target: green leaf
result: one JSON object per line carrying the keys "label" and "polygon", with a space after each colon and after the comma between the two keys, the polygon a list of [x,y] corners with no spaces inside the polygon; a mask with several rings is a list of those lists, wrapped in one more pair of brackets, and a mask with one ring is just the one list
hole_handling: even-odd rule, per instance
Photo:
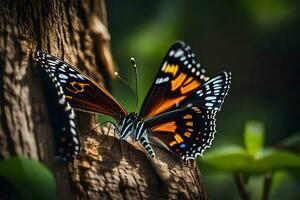
{"label": "green leaf", "polygon": [[278,170],[299,169],[300,169],[300,156],[294,153],[286,151],[273,149],[271,149],[260,152],[257,156],[245,170],[250,173],[263,173]]}
{"label": "green leaf", "polygon": [[254,157],[258,151],[259,152],[262,149],[264,141],[264,126],[261,122],[257,121],[248,121],[245,126],[244,136],[244,140],[246,148],[247,151],[250,156]]}
{"label": "green leaf", "polygon": [[56,199],[56,187],[54,178],[51,172],[43,165],[37,161],[28,159],[23,157],[13,157],[13,158],[2,160],[0,163],[0,177],[4,178],[11,183],[16,191],[22,199],[38,199],[49,200]]}
{"label": "green leaf", "polygon": [[246,152],[243,148],[235,146],[224,146],[226,147],[222,147],[215,149],[216,150],[206,152],[203,157],[199,158],[198,160],[198,164],[201,170],[207,173],[224,172],[233,172],[238,171],[243,169],[249,164],[249,160]]}

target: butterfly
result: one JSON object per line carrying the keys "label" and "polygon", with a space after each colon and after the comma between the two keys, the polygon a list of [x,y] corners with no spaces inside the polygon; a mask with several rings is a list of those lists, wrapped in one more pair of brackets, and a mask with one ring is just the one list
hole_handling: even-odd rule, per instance
{"label": "butterfly", "polygon": [[143,103],[139,114],[134,112],[128,113],[122,106],[107,90],[92,79],[71,65],[47,53],[39,51],[35,52],[35,56],[38,61],[52,82],[57,91],[58,99],[59,104],[64,107],[68,117],[61,135],[63,139],[59,139],[57,143],[58,147],[57,155],[67,161],[71,161],[78,156],[80,149],[79,138],[77,133],[73,109],[102,114],[113,117],[117,122],[116,130],[121,139],[126,139],[130,136],[135,142],[140,142],[150,157],[154,157],[155,153],[149,141],[149,137],[156,138],[164,146],[169,150],[180,157],[184,160],[194,159],[205,151],[211,144],[214,138],[215,131],[215,118],[216,112],[220,110],[225,97],[227,95],[231,81],[231,73],[226,71],[221,72],[211,78],[207,77],[203,68],[195,59],[195,55],[189,46],[182,41],[178,41],[173,44],[168,51],[150,88]]}

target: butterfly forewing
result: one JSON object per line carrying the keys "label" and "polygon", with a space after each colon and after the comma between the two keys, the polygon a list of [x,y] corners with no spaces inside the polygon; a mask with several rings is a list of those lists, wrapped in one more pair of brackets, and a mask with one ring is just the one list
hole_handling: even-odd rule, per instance
{"label": "butterfly forewing", "polygon": [[140,118],[149,118],[167,111],[174,109],[175,105],[186,99],[186,97],[202,85],[205,81],[204,70],[201,66],[195,59],[195,54],[192,52],[190,47],[186,45],[182,42],[176,42],[169,50],[166,55],[158,73],[152,84],[152,86],[149,91],[144,101],[141,109]]}
{"label": "butterfly forewing", "polygon": [[118,120],[123,116],[127,116],[127,113],[117,100],[104,88],[75,68],[61,60],[51,55],[44,52],[37,52],[35,54],[39,61],[51,78],[56,79],[61,85],[68,102],[71,104],[72,108],[90,112],[105,114],[113,117]]}
{"label": "butterfly forewing", "polygon": [[231,73],[229,72],[223,71],[211,78],[206,82],[199,88],[188,96],[185,100],[179,103],[179,106],[183,106],[191,104],[197,106],[201,107],[206,109],[219,111],[226,95],[227,95],[230,86],[231,80]]}

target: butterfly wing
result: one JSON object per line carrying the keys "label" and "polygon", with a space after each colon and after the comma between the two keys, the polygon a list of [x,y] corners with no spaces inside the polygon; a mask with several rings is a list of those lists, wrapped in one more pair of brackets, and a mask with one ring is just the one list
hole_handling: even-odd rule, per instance
{"label": "butterfly wing", "polygon": [[202,154],[206,148],[210,147],[211,143],[214,138],[215,130],[215,114],[220,109],[225,97],[227,94],[231,80],[231,75],[227,72],[221,72],[206,82],[200,87],[188,96],[184,101],[180,102],[178,107],[184,107],[170,111],[148,119],[146,119],[145,123],[149,130],[151,136],[157,138],[173,152],[178,155],[184,160],[193,159]]}
{"label": "butterfly wing", "polygon": [[169,115],[163,121],[159,118],[163,116],[157,116],[156,119],[160,121],[155,124],[150,124],[153,122],[148,120],[145,124],[150,127],[150,136],[157,138],[169,149],[174,153],[182,158],[183,160],[194,159],[199,155],[201,155],[206,148],[210,147],[211,143],[214,138],[215,128],[215,115],[216,111],[210,110],[201,109],[198,107],[189,107],[191,108],[180,109],[175,112],[171,113],[165,113]]}
{"label": "butterfly wing", "polygon": [[226,71],[223,71],[208,80],[199,88],[194,92],[189,95],[186,99],[179,103],[179,107],[182,107],[186,105],[192,104],[193,106],[197,106],[206,109],[219,111],[226,95],[227,95],[230,86],[231,80],[231,73]]}
{"label": "butterfly wing", "polygon": [[80,149],[80,143],[75,120],[75,114],[72,108],[81,110],[109,115],[118,120],[123,116],[127,116],[127,113],[117,101],[109,92],[78,70],[70,65],[55,57],[47,53],[37,51],[35,55],[41,66],[45,75],[51,80],[50,85],[46,77],[41,79],[45,86],[46,100],[49,110],[50,118],[54,131],[54,141],[56,149],[56,155],[59,161],[67,162],[72,160],[78,156]]}
{"label": "butterfly wing", "polygon": [[43,90],[48,111],[51,124],[52,124],[54,137],[53,138],[55,146],[55,154],[58,162],[65,163],[73,160],[79,155],[80,149],[80,142],[79,137],[77,133],[77,125],[75,119],[75,114],[69,103],[66,100],[64,93],[57,91],[64,91],[61,85],[59,82],[52,79],[49,80],[49,75],[42,70],[41,76],[41,80],[44,90]]}
{"label": "butterfly wing", "polygon": [[200,64],[196,62],[194,58],[195,54],[191,50],[191,48],[182,42],[177,42],[171,46],[166,55],[158,73],[152,84],[152,86],[147,94],[142,106],[139,118],[149,118],[157,115],[172,109],[179,103],[185,99],[205,82],[206,77],[204,77],[205,71]]}
{"label": "butterfly wing", "polygon": [[47,53],[38,51],[35,54],[35,55],[39,62],[51,79],[56,81],[61,84],[62,91],[57,91],[65,94],[67,100],[70,104],[72,108],[89,112],[99,113],[111,116],[118,120],[123,116],[127,116],[127,113],[117,100],[103,87],[98,84],[83,73],[77,69],[61,60]]}

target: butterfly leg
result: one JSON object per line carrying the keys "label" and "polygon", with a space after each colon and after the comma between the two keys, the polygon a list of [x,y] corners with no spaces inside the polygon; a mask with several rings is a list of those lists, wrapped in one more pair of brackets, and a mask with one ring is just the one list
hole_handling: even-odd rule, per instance
{"label": "butterfly leg", "polygon": [[149,141],[147,137],[148,136],[142,136],[139,140],[147,152],[152,159],[155,155],[155,154],[152,147],[149,143]]}
{"label": "butterfly leg", "polygon": [[[110,148],[110,150],[112,150],[114,146],[117,139],[117,138],[113,138],[113,143]],[[111,125],[113,124],[109,123],[108,135],[110,133],[111,127]],[[113,133],[114,137],[116,137],[116,129],[113,129]]]}
{"label": "butterfly leg", "polygon": [[104,131],[104,128],[109,128],[107,126],[109,125],[107,124],[111,122],[109,121],[103,121],[105,122],[101,122],[100,125],[99,123],[100,129],[101,134],[108,135],[109,132],[108,131]]}
{"label": "butterfly leg", "polygon": [[[100,143],[101,144],[105,141],[107,137],[110,133],[112,123],[110,121],[106,121],[100,124],[101,134],[103,137],[103,138]],[[108,129],[106,130],[105,132],[104,127]],[[114,130],[114,137],[115,135],[115,128]]]}
{"label": "butterfly leg", "polygon": [[89,135],[89,134],[94,132],[95,130],[95,133],[98,128],[101,130],[99,130],[101,134],[104,133],[103,128],[103,126],[104,124],[109,122],[110,121],[107,121],[100,123],[91,129],[89,131],[84,133],[84,135]]}

